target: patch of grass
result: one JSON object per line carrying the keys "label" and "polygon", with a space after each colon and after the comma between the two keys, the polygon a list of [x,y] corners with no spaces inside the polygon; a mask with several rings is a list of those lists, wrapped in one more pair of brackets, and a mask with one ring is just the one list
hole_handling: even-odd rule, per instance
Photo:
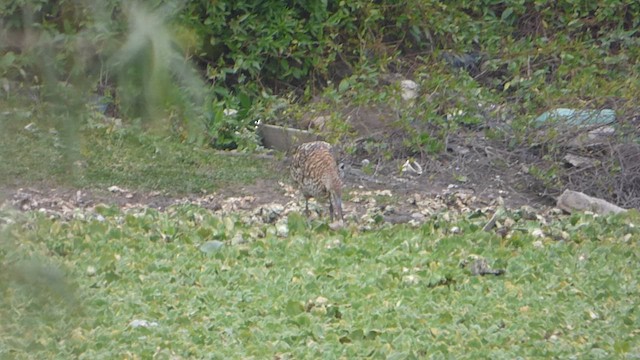
{"label": "patch of grass", "polygon": [[[99,208],[100,215],[65,222],[31,213],[4,228],[1,247],[0,357],[23,358],[180,358],[426,358],[621,358],[640,355],[640,313],[638,307],[640,269],[636,265],[640,255],[637,213],[606,218],[578,214],[549,225],[528,224],[567,233],[570,240],[537,239],[519,231],[507,240],[481,230],[486,218],[444,220],[437,216],[419,228],[396,226],[365,233],[350,228],[334,232],[323,227],[311,228],[294,215],[289,219],[290,237],[277,238],[273,225],[248,225],[236,216],[221,218],[197,207],[175,207],[164,213],[153,210],[125,213],[113,208]],[[507,269],[504,277],[474,277],[459,264],[473,254],[485,257],[494,267]],[[65,275],[42,282],[50,267]],[[223,244],[203,252],[200,245],[215,240]],[[132,327],[133,320],[146,320],[150,326]],[[456,235],[448,231],[453,224],[461,230]],[[231,240],[242,237],[245,242],[234,246]]]}
{"label": "patch of grass", "polygon": [[228,185],[253,183],[256,179],[272,179],[278,174],[268,169],[274,165],[267,160],[254,158],[250,155],[229,155],[209,149],[179,142],[175,137],[165,137],[147,134],[127,128],[117,128],[113,126],[83,126],[76,129],[66,129],[64,121],[54,121],[45,118],[43,111],[15,108],[0,115],[0,183],[12,186],[29,186],[38,185],[103,189],[115,185],[133,190],[155,190],[173,194],[195,193],[202,191],[214,191]]}

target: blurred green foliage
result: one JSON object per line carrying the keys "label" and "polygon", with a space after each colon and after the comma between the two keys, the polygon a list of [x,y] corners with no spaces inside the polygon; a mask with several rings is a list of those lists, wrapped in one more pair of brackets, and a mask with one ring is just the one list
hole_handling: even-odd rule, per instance
{"label": "blurred green foliage", "polygon": [[[640,43],[637,30],[640,17],[640,4],[613,0],[596,3],[591,1],[493,0],[448,2],[425,0],[371,2],[362,0],[348,1],[206,1],[202,0],[130,2],[117,0],[97,1],[8,0],[0,5],[0,78],[7,89],[16,82],[25,86],[46,84],[56,92],[60,82],[72,83],[84,102],[92,101],[91,94],[96,94],[125,118],[148,120],[149,128],[160,129],[192,141],[209,142],[220,148],[255,146],[255,136],[247,136],[258,120],[282,120],[277,96],[293,101],[308,100],[345,79],[384,72],[426,73],[451,51],[463,57],[448,57],[454,67],[467,57],[477,60],[477,70],[469,83],[471,91],[497,92],[500,101],[515,104],[516,110],[524,114],[560,103],[586,101],[595,107],[604,105],[612,96],[630,99],[638,91],[636,83]],[[418,146],[432,135],[419,134],[411,141]],[[220,114],[231,107],[239,112],[232,118]],[[73,110],[74,106],[54,96],[51,100]],[[440,139],[452,129],[440,126]],[[455,81],[446,86],[460,86]],[[443,146],[430,146],[436,151]]]}

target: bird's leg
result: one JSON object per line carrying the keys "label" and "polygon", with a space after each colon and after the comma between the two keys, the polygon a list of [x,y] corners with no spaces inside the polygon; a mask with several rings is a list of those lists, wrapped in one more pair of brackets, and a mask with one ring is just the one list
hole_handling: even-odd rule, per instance
{"label": "bird's leg", "polygon": [[308,202],[309,198],[307,197],[305,197],[305,214],[307,217],[310,216],[310,212],[308,206]]}
{"label": "bird's leg", "polygon": [[330,198],[329,200],[329,204],[330,216],[330,221],[333,221],[334,217],[334,214],[333,203]]}

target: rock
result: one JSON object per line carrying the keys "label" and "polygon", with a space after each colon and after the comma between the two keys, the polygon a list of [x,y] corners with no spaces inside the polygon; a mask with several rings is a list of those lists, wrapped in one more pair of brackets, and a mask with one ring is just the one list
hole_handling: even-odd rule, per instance
{"label": "rock", "polygon": [[415,212],[411,214],[411,218],[414,220],[419,221],[421,222],[425,220],[425,218],[426,218],[424,214],[417,212]]}
{"label": "rock", "polygon": [[329,302],[330,301],[326,298],[321,296],[319,296],[314,300],[314,304],[317,306],[326,306]]}
{"label": "rock", "polygon": [[447,150],[451,151],[459,155],[465,155],[469,153],[470,152],[469,148],[462,146],[454,144],[450,144],[447,148]]}
{"label": "rock", "polygon": [[373,192],[374,195],[379,196],[386,196],[391,197],[393,196],[391,191],[387,189],[383,190],[377,190]]}
{"label": "rock", "polygon": [[244,209],[250,208],[256,199],[254,196],[245,196],[241,197],[230,197],[224,200],[221,205],[222,212],[229,213],[234,212],[239,210]]}
{"label": "rock", "polygon": [[407,223],[412,220],[414,220],[412,217],[404,214],[390,214],[388,215],[383,215],[383,218],[384,222],[391,224],[402,224]]}
{"label": "rock", "polygon": [[327,308],[331,306],[328,299],[322,296],[319,296],[315,299],[310,299],[305,303],[304,308],[306,312],[311,312],[317,315],[322,315],[326,314]]}
{"label": "rock", "polygon": [[535,220],[537,219],[537,215],[536,210],[532,207],[528,205],[523,205],[519,210],[522,219],[527,220]]}
{"label": "rock", "polygon": [[[497,276],[505,274],[505,269],[492,269],[489,265],[486,259],[476,257],[473,261],[469,266],[469,270],[472,275],[478,275],[482,276],[487,275],[493,275]],[[463,263],[463,267],[466,267],[467,264],[466,261]]]}
{"label": "rock", "polygon": [[531,235],[538,238],[541,238],[545,236],[544,231],[542,229],[536,228],[531,231]]}
{"label": "rock", "polygon": [[503,225],[503,227],[511,228],[515,226],[516,222],[513,218],[509,217],[505,218],[502,225]]}
{"label": "rock", "polygon": [[419,279],[416,275],[410,274],[411,275],[406,275],[402,277],[403,284],[404,283],[408,285],[413,285],[418,284],[419,280]]}
{"label": "rock", "polygon": [[113,185],[108,188],[108,191],[114,193],[119,193],[124,192],[124,190],[117,186]]}
{"label": "rock", "polygon": [[273,223],[283,214],[284,210],[284,206],[280,204],[277,203],[267,204],[257,210],[261,218],[264,223]]}
{"label": "rock", "polygon": [[567,145],[572,148],[583,149],[586,147],[602,146],[607,144],[609,140],[608,139],[615,133],[615,129],[610,126],[604,126],[590,131],[584,136],[577,136],[572,139]]}
{"label": "rock", "polygon": [[244,238],[244,236],[240,233],[236,233],[231,240],[231,244],[234,245],[239,245],[243,244],[247,242]]}
{"label": "rock", "polygon": [[580,192],[568,190],[565,190],[560,196],[557,201],[557,207],[569,213],[576,211],[591,211],[595,213],[603,215],[604,214],[614,213],[615,214],[627,211],[627,210],[601,199],[592,197]]}
{"label": "rock", "polygon": [[142,327],[146,328],[159,326],[158,325],[158,323],[154,321],[150,321],[142,319],[133,319],[129,324],[130,327],[135,328]]}
{"label": "rock", "polygon": [[325,126],[329,119],[325,116],[319,116],[312,119],[309,124],[309,130],[322,130]]}
{"label": "rock", "polygon": [[572,154],[567,154],[563,159],[565,162],[575,167],[581,168],[580,167],[586,168],[591,167],[598,165],[599,161],[590,158]]}
{"label": "rock", "polygon": [[389,215],[396,214],[397,212],[396,208],[392,205],[382,205],[381,207],[380,205],[380,210],[383,215]]}
{"label": "rock", "polygon": [[86,272],[87,276],[91,277],[96,275],[97,270],[96,269],[94,266],[88,266],[86,270]]}
{"label": "rock", "polygon": [[276,236],[281,237],[283,238],[288,236],[289,230],[287,223],[281,221],[276,224]]}
{"label": "rock", "polygon": [[402,91],[402,98],[406,101],[415,99],[418,95],[418,84],[411,80],[401,80],[400,84]]}
{"label": "rock", "polygon": [[265,148],[278,150],[282,151],[286,151],[299,143],[314,141],[322,139],[319,135],[309,132],[310,131],[266,124],[259,124],[257,131],[262,140],[262,144]]}
{"label": "rock", "polygon": [[237,114],[238,112],[237,110],[233,109],[224,109],[223,112],[224,115],[227,116],[233,116]]}

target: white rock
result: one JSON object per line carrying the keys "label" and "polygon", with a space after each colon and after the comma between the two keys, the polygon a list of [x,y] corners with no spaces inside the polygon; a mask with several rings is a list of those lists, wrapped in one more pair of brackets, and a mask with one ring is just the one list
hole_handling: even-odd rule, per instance
{"label": "white rock", "polygon": [[598,214],[618,213],[627,211],[626,210],[602,199],[592,197],[580,192],[568,190],[565,190],[560,196],[557,201],[557,207],[569,213],[577,211],[592,211]]}
{"label": "white rock", "polygon": [[407,275],[403,277],[403,282],[407,284],[412,285],[416,284],[419,282],[419,278],[415,275],[411,274],[412,275]]}
{"label": "white rock", "polygon": [[402,97],[404,101],[415,99],[418,95],[418,84],[411,80],[402,80],[400,84],[401,85],[402,93]]}
{"label": "white rock", "polygon": [[531,231],[531,235],[535,237],[544,237],[545,235],[542,229],[537,228]]}
{"label": "white rock", "polygon": [[154,321],[149,321],[142,319],[133,319],[129,324],[130,327],[134,328],[143,327],[147,328],[150,327],[154,327],[158,326],[158,323]]}
{"label": "white rock", "polygon": [[326,298],[322,296],[318,296],[314,301],[314,304],[317,306],[324,306],[328,304],[329,302],[330,301]]}
{"label": "white rock", "polygon": [[289,230],[288,226],[286,222],[280,222],[276,224],[276,236],[281,237],[286,237],[288,236]]}
{"label": "white rock", "polygon": [[514,219],[510,218],[506,218],[504,221],[503,227],[504,226],[510,228],[514,227],[516,223]]}
{"label": "white rock", "polygon": [[391,197],[393,196],[391,191],[387,189],[383,190],[378,190],[374,192],[375,195],[380,196],[387,196]]}
{"label": "white rock", "polygon": [[108,191],[115,193],[118,192],[124,192],[124,190],[117,186],[113,185],[108,188]]}
{"label": "white rock", "polygon": [[416,212],[411,214],[412,219],[416,220],[417,221],[423,221],[425,219],[425,215],[421,214],[423,213]]}
{"label": "white rock", "polygon": [[86,270],[86,274],[91,277],[95,275],[97,272],[96,268],[93,266],[88,266]]}

